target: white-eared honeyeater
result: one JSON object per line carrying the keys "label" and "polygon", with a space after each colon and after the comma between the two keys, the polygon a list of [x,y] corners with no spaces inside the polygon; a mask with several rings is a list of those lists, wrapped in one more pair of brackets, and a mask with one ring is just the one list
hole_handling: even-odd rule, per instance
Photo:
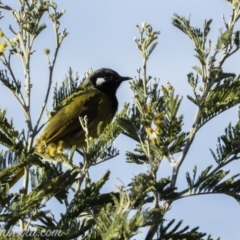
{"label": "white-eared honeyeater", "polygon": [[[88,126],[89,136],[93,137],[97,137],[97,128],[99,123],[102,122],[102,128],[106,127],[112,120],[118,108],[118,102],[116,96],[116,91],[123,81],[133,79],[130,77],[123,77],[111,69],[103,68],[94,72],[83,82],[79,88],[79,92],[75,93],[69,102],[68,102],[50,119],[42,133],[40,139],[42,138],[46,146],[51,143],[56,145],[63,141],[64,148],[69,148],[75,145],[78,148],[83,146],[85,142],[85,134],[80,124],[79,117],[83,117],[87,116],[88,120]],[[24,169],[20,168],[13,176],[9,185],[11,187],[24,175]]]}
{"label": "white-eared honeyeater", "polygon": [[81,88],[83,91],[78,94],[58,112],[50,119],[41,136],[46,144],[51,143],[58,144],[59,140],[64,142],[64,148],[69,148],[75,145],[77,148],[82,146],[85,142],[85,133],[80,124],[79,117],[87,116],[88,120],[88,135],[93,138],[97,136],[97,128],[99,123],[102,122],[102,128],[105,128],[112,120],[118,108],[118,101],[116,95],[116,91],[122,82],[131,79],[130,77],[123,77],[111,69],[103,68],[94,72],[82,83]]}

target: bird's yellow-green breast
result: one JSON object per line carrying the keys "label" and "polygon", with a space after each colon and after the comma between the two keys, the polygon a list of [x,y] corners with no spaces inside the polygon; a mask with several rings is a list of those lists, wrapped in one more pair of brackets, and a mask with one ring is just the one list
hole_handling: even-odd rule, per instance
{"label": "bird's yellow-green breast", "polygon": [[63,141],[66,148],[70,147],[74,145],[81,147],[85,142],[85,133],[82,129],[79,119],[79,117],[83,117],[87,116],[88,120],[88,125],[89,137],[97,138],[97,128],[99,123],[102,122],[102,127],[105,128],[112,120],[116,111],[111,100],[107,95],[100,91],[95,88],[92,88],[91,91],[87,91],[80,95],[75,97],[71,102],[64,107],[57,113],[54,116],[49,122],[46,127],[42,135],[43,140],[47,143],[53,143],[57,144],[59,141]]}

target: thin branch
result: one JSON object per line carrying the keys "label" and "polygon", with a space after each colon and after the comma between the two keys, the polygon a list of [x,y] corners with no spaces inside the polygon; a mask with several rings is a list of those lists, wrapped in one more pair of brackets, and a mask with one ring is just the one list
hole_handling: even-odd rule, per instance
{"label": "thin branch", "polygon": [[9,29],[14,35],[18,35],[17,34],[13,29],[11,25],[9,25]]}
{"label": "thin branch", "polygon": [[172,180],[171,186],[174,188],[176,184],[177,179],[179,170],[192,144],[196,134],[199,129],[199,123],[202,110],[201,104],[202,105],[213,83],[208,82],[207,84],[203,83],[204,87],[203,93],[201,97],[200,104],[197,110],[194,120],[192,130],[191,128],[190,133],[185,146],[179,159],[174,165],[173,163],[173,170],[172,177],[171,182]]}
{"label": "thin branch", "polygon": [[[59,36],[58,29],[55,25],[55,31],[56,43],[56,47],[52,63],[51,65],[49,61],[49,73],[48,86],[44,101],[43,105],[41,108],[39,115],[37,119],[37,122],[34,129],[34,134],[37,134],[41,129],[41,127],[38,129],[39,124],[41,120],[43,113],[46,107],[49,96],[52,83],[52,80],[53,72],[56,61],[58,55],[59,49],[61,45],[62,41],[60,41]],[[63,32],[63,38],[68,35],[67,34],[65,30]]]}
{"label": "thin branch", "polygon": [[[21,24],[18,22],[20,29],[19,33],[18,34],[18,38],[20,42],[20,46],[22,50],[20,56],[22,61],[22,65],[24,70],[25,82],[25,93],[26,91],[25,108],[26,114],[25,116],[29,131],[32,133],[32,125],[30,109],[30,94],[31,90],[30,83],[30,78],[29,59],[29,52],[31,51],[27,51],[26,47],[24,43],[23,37],[22,37],[25,31],[21,29]],[[32,144],[30,142],[29,146],[30,148]],[[20,16],[19,17],[20,19]]]}
{"label": "thin branch", "polygon": [[239,50],[239,47],[235,47],[237,48],[235,49],[230,53],[230,52],[232,48],[231,46],[231,49],[227,52],[225,52],[222,56],[222,58],[219,62],[218,66],[219,68],[222,67],[222,66],[226,59],[230,57],[232,55]]}
{"label": "thin branch", "polygon": [[143,70],[143,86],[144,92],[144,96],[147,100],[147,92],[146,88],[147,82],[147,75],[146,71],[147,63],[147,59],[145,58],[144,57],[142,66]]}
{"label": "thin branch", "polygon": [[0,4],[0,9],[4,9],[9,11],[13,11],[13,9],[7,5],[5,5],[1,3]]}
{"label": "thin branch", "polygon": [[176,161],[172,154],[169,152],[168,151],[168,155],[166,157],[170,164],[174,164]]}
{"label": "thin branch", "polygon": [[200,107],[199,107],[195,116],[195,117],[194,121],[193,126],[190,132],[189,137],[186,142],[186,144],[183,150],[181,155],[176,163],[174,164],[173,165],[172,182],[172,187],[175,187],[179,170],[192,144],[195,137],[196,133],[198,129],[198,125],[200,118],[200,114],[201,112]]}
{"label": "thin branch", "polygon": [[228,28],[228,24],[225,19],[225,17],[222,13],[222,18],[225,26],[226,28],[227,30]]}

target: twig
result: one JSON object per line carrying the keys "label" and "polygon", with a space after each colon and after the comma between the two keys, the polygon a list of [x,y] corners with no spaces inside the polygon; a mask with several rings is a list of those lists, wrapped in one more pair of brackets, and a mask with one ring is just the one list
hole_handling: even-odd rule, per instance
{"label": "twig", "polygon": [[0,4],[0,8],[3,9],[10,11],[13,11],[13,9],[7,5],[5,5],[1,3]]}
{"label": "twig", "polygon": [[144,96],[147,100],[147,92],[146,88],[147,82],[147,78],[146,69],[147,65],[147,61],[144,57],[143,62],[143,66],[142,64],[143,72],[143,86],[144,92]]}
{"label": "twig", "polygon": [[225,25],[226,29],[228,29],[228,24],[225,19],[225,17],[222,13],[222,18]]}
{"label": "twig", "polygon": [[192,144],[195,137],[196,133],[198,129],[198,125],[200,117],[200,113],[201,113],[200,107],[199,107],[196,113],[192,129],[191,130],[185,146],[183,150],[181,155],[178,160],[174,165],[173,163],[173,167],[172,180],[171,178],[172,183],[171,184],[173,188],[175,187],[179,170]]}
{"label": "twig", "polygon": [[63,36],[61,40],[59,38],[58,28],[55,25],[55,31],[56,43],[56,47],[52,63],[51,65],[49,61],[49,73],[48,86],[44,101],[43,105],[40,111],[39,117],[37,118],[37,122],[35,127],[34,129],[34,133],[37,134],[41,129],[41,127],[38,129],[39,124],[42,117],[44,111],[46,107],[49,96],[52,83],[52,80],[53,72],[57,57],[59,49],[61,45],[63,38],[67,36],[67,34],[65,30],[63,32]]}
{"label": "twig", "polygon": [[219,68],[222,67],[222,66],[226,59],[232,55],[239,50],[239,47],[235,47],[237,48],[235,49],[230,53],[230,52],[232,48],[231,46],[231,49],[227,52],[225,52],[222,56],[222,58],[219,62],[218,66]]}
{"label": "twig", "polygon": [[18,35],[17,34],[13,29],[11,25],[9,25],[9,29],[14,35]]}

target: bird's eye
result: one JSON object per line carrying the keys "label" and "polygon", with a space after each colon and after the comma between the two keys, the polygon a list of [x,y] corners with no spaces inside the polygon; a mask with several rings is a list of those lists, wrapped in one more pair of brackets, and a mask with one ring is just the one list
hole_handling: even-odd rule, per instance
{"label": "bird's eye", "polygon": [[111,81],[112,80],[112,76],[110,75],[108,75],[103,78],[107,81]]}

